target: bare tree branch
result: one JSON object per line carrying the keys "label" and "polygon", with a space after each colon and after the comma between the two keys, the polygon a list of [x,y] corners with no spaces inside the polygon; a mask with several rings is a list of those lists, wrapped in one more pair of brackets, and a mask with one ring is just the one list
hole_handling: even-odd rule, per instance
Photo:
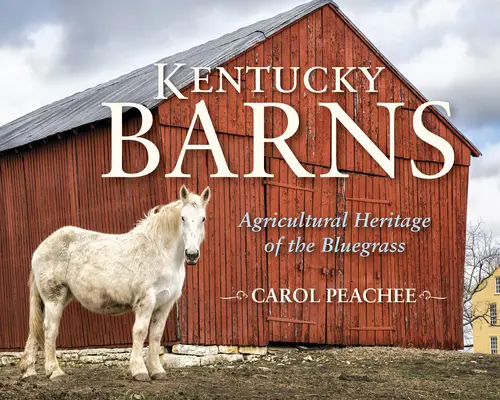
{"label": "bare tree branch", "polygon": [[495,235],[491,232],[485,231],[482,226],[483,222],[481,221],[477,223],[469,225],[467,230],[466,249],[464,272],[464,290],[463,295],[464,313],[463,318],[466,341],[472,339],[472,326],[473,322],[481,319],[490,324],[490,303],[478,304],[473,307],[472,300],[473,295],[485,289],[487,279],[491,277],[500,264],[500,246]]}

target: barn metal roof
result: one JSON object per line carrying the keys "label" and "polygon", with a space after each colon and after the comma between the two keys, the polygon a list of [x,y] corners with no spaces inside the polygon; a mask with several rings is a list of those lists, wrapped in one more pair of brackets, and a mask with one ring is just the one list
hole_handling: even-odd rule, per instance
{"label": "barn metal roof", "polygon": [[[155,99],[158,88],[157,67],[152,64],[133,71],[120,77],[42,107],[5,125],[0,128],[0,152],[18,147],[101,120],[110,118],[110,109],[101,105],[104,102],[125,102],[140,103],[151,109],[163,101]],[[219,66],[264,40],[274,33],[321,7],[331,3],[383,59],[410,86],[419,94],[418,90],[411,84],[338,8],[332,0],[314,0],[268,19],[258,22],[183,52],[161,59],[158,63],[167,63],[173,69],[173,63],[181,63],[187,66],[201,66],[213,68]],[[193,82],[193,74],[189,68],[182,68],[170,79],[180,90]],[[452,125],[457,134],[466,142],[476,157],[482,153],[457,128]],[[166,87],[164,96],[169,97],[174,93]]]}

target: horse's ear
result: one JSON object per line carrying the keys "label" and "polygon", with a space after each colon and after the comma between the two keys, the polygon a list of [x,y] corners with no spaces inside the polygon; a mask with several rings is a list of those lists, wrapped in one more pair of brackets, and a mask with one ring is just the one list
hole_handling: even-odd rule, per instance
{"label": "horse's ear", "polygon": [[200,197],[201,197],[204,206],[206,206],[207,205],[210,199],[211,195],[211,191],[210,187],[207,186],[202,193]]}
{"label": "horse's ear", "polygon": [[184,202],[186,202],[188,199],[189,195],[189,191],[185,185],[182,185],[181,189],[180,190],[180,199]]}

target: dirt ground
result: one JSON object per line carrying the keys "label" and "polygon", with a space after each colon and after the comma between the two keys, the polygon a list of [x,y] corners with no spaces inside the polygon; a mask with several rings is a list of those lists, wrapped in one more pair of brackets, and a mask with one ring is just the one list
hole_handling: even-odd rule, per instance
{"label": "dirt ground", "polygon": [[256,361],[231,364],[167,370],[168,380],[148,383],[133,382],[126,367],[113,367],[85,365],[66,367],[67,376],[55,382],[51,382],[41,374],[34,380],[27,382],[21,381],[19,371],[14,367],[0,367],[0,399],[118,399],[122,400],[163,399],[301,399],[309,398],[350,399],[500,399],[500,357],[456,352],[372,348],[336,348],[299,350],[294,348],[272,348],[269,355]]}

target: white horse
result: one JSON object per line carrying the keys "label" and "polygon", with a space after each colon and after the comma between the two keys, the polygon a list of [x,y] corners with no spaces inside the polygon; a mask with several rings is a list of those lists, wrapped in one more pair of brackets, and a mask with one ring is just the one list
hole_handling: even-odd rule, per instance
{"label": "white horse", "polygon": [[[169,313],[181,293],[185,277],[185,263],[195,266],[200,256],[199,248],[204,236],[205,209],[210,198],[210,188],[206,188],[200,196],[191,193],[182,185],[179,200],[166,205],[153,208],[143,220],[131,231],[125,234],[111,235],[68,226],[60,229],[44,240],[33,254],[30,281],[30,304],[29,335],[20,365],[24,378],[36,375],[35,365],[38,348],[44,346],[46,375],[52,379],[64,375],[56,358],[56,341],[63,309],[72,299],[76,299],[86,308],[97,313],[117,315],[132,311],[136,314],[133,329],[133,346],[130,361],[130,369],[134,379],[142,381],[153,379],[165,379],[166,375],[159,358],[160,342]],[[145,363],[142,355],[143,345],[149,329],[149,347]]]}

